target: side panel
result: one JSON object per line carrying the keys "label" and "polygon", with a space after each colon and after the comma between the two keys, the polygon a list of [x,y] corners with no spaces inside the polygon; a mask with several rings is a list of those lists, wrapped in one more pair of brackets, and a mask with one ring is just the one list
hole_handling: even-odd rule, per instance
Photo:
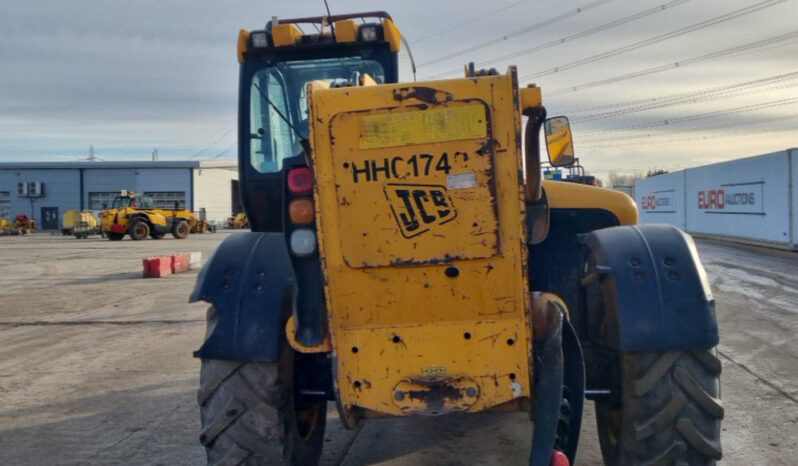
{"label": "side panel", "polygon": [[638,204],[641,223],[666,223],[674,225],[680,228],[686,228],[685,181],[686,171],[681,171],[659,175],[638,180],[635,184],[635,194]]}
{"label": "side panel", "polygon": [[[526,280],[522,193],[520,184],[520,116],[514,69],[511,75],[416,84],[412,87],[397,85],[322,90],[312,89],[310,101],[316,193],[317,224],[326,282],[328,318],[332,335],[337,387],[344,408],[358,407],[384,414],[440,414],[460,410],[477,411],[531,395],[529,366],[531,342],[528,321],[529,299]],[[428,125],[437,125],[439,115],[477,101],[485,117],[466,124],[482,124],[483,133],[452,125],[442,125],[433,142],[413,131],[419,113],[442,110],[425,116]],[[426,230],[416,235],[411,227],[413,213]],[[409,206],[395,189],[406,189],[411,195]],[[386,125],[380,137],[367,130],[375,125]],[[451,208],[459,210],[457,220],[448,221]],[[347,260],[356,257],[367,258],[367,264]],[[444,385],[453,389],[445,393],[434,389]],[[410,398],[415,389],[428,396]],[[358,121],[358,114],[377,117]],[[361,218],[351,206],[360,205]]]}
{"label": "side panel", "polygon": [[789,159],[787,151],[696,168],[686,170],[686,196],[687,210],[686,229],[691,232],[767,241],[786,244],[790,242],[789,197]]}
{"label": "side panel", "polygon": [[700,261],[692,238],[675,227],[664,224],[614,227],[592,232],[586,238],[585,242],[595,260],[603,295],[608,320],[616,325],[610,330],[609,343],[623,350],[636,351],[703,350],[717,346],[719,339],[713,300],[706,275]]}
{"label": "side panel", "polygon": [[641,223],[668,223],[684,229],[689,232],[793,248],[797,241],[798,221],[796,214],[798,174],[795,148],[784,151],[732,160],[638,180],[635,185],[640,209]]}
{"label": "side panel", "polygon": [[206,359],[219,359],[257,361],[275,361],[284,342],[281,336],[282,326],[292,309],[296,292],[295,280],[283,233],[258,233],[250,232],[231,235],[226,238],[199,274],[190,302],[202,300],[211,303],[216,311],[209,316],[206,340],[194,356]]}

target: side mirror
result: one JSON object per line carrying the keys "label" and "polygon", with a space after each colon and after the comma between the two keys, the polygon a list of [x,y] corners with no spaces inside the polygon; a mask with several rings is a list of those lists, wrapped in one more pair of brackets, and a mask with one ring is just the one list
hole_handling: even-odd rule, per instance
{"label": "side mirror", "polygon": [[558,167],[572,165],[575,160],[572,135],[568,118],[563,116],[548,118],[544,124],[544,130],[546,138],[547,149],[549,157],[549,161],[552,166]]}

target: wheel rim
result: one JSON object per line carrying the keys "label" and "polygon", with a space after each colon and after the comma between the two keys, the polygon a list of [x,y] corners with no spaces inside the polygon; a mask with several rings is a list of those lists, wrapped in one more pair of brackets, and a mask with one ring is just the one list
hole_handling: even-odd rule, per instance
{"label": "wheel rim", "polygon": [[296,425],[299,436],[303,441],[307,441],[312,438],[319,424],[322,413],[323,405],[319,405],[306,409],[295,409]]}
{"label": "wheel rim", "polygon": [[146,236],[147,234],[147,226],[141,223],[137,223],[134,227],[134,235],[138,238],[142,238]]}

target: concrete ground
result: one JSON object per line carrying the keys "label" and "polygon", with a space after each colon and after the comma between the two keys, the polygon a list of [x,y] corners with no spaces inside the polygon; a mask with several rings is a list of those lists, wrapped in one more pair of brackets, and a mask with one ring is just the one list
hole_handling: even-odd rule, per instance
{"label": "concrete ground", "polygon": [[[79,464],[204,465],[204,453],[198,442],[199,421],[195,398],[199,364],[191,355],[204,336],[205,303],[186,303],[197,272],[158,279],[139,279],[142,257],[175,252],[201,251],[206,258],[228,233],[194,236],[182,241],[172,239],[112,242],[95,237],[85,240],[40,233],[22,237],[0,237],[0,465],[75,465]],[[715,293],[721,330],[722,384],[726,413],[722,439],[726,465],[791,465],[798,459],[798,325],[798,254],[701,240],[698,245]],[[532,427],[524,414],[486,415],[367,421],[358,432],[343,431],[336,419],[330,422],[325,447],[324,464],[452,465],[457,464],[526,464]],[[578,465],[601,465],[591,407],[587,408]]]}

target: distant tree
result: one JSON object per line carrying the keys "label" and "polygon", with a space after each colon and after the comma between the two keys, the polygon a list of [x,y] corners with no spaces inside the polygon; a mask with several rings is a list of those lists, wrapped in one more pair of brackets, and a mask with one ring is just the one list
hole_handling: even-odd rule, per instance
{"label": "distant tree", "polygon": [[613,170],[609,171],[609,180],[611,187],[615,188],[620,187],[633,187],[637,179],[643,178],[642,174],[638,173],[629,174],[629,175],[620,174]]}
{"label": "distant tree", "polygon": [[663,174],[665,174],[670,173],[666,170],[658,169],[654,168],[656,169],[652,169],[647,172],[646,177],[651,177]]}

